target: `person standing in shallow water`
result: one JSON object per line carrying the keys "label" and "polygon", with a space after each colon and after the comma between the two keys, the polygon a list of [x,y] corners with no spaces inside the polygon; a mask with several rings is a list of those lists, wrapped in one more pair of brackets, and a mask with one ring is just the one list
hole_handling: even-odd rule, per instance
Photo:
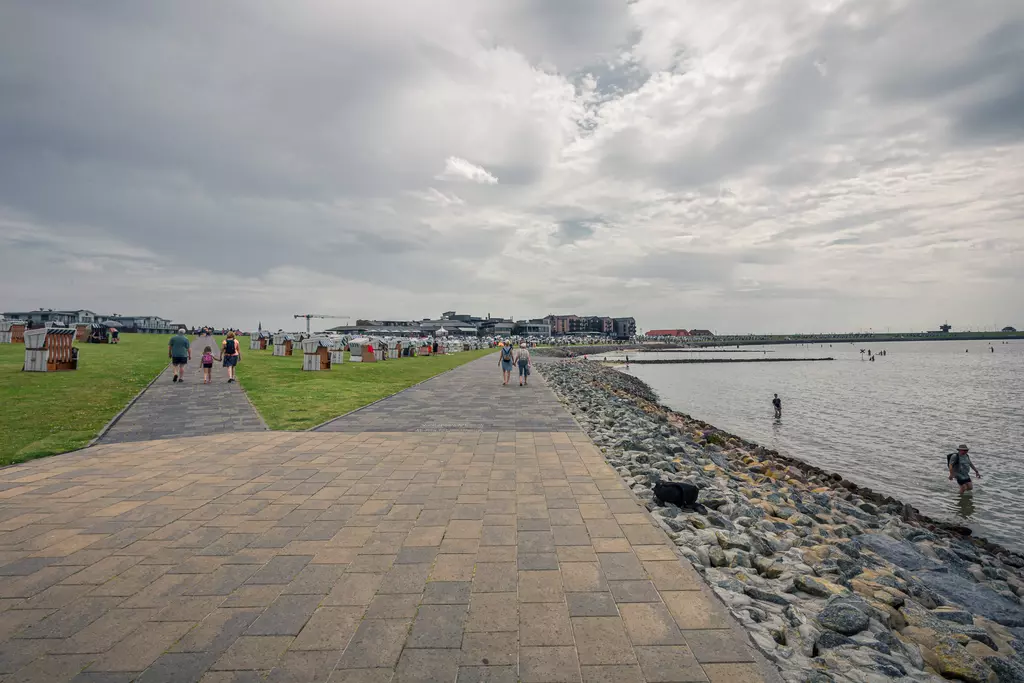
{"label": "person standing in shallow water", "polygon": [[774,417],[777,419],[781,418],[782,414],[782,407],[781,400],[776,392],[772,401],[772,404],[774,408]]}
{"label": "person standing in shallow water", "polygon": [[958,485],[960,494],[973,490],[973,484],[970,474],[972,468],[977,478],[981,478],[980,473],[973,464],[968,454],[969,448],[964,444],[959,445],[956,453],[947,456],[949,471],[949,479],[952,480],[955,478]]}

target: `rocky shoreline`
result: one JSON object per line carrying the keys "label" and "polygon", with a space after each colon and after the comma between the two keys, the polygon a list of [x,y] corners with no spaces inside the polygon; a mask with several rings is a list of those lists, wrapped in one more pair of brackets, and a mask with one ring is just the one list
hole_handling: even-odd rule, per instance
{"label": "rocky shoreline", "polygon": [[[666,408],[644,382],[596,362],[565,360],[537,365],[551,387],[685,556],[746,628],[756,646],[778,666],[785,681],[808,683],[958,680],[989,683],[1024,683],[1024,557],[970,535],[970,530],[922,517],[910,506]],[[701,512],[658,505],[650,488],[660,481],[685,481],[700,487]]]}

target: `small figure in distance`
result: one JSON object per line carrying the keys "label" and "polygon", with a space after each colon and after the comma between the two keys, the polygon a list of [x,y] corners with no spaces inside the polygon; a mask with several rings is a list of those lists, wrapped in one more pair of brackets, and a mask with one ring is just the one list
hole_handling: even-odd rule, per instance
{"label": "small figure in distance", "polygon": [[973,490],[973,484],[970,475],[971,469],[980,480],[981,474],[973,464],[968,454],[969,448],[964,444],[959,445],[956,453],[947,455],[947,459],[949,471],[949,479],[952,480],[955,478],[958,485],[960,494]]}
{"label": "small figure in distance", "polygon": [[782,405],[781,400],[776,392],[772,401],[772,404],[774,408],[774,416],[776,419],[780,419],[782,415]]}

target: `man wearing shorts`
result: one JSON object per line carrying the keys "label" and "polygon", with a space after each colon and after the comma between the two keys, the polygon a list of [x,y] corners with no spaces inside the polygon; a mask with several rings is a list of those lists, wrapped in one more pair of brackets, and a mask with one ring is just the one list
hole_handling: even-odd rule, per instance
{"label": "man wearing shorts", "polygon": [[170,340],[168,349],[168,353],[172,363],[172,382],[184,382],[184,377],[185,368],[191,357],[191,342],[185,335],[185,331],[182,327]]}
{"label": "man wearing shorts", "polygon": [[958,448],[957,453],[948,455],[949,479],[952,480],[955,478],[958,485],[960,494],[973,490],[973,483],[969,473],[973,470],[976,476],[980,478],[980,473],[973,464],[968,453],[969,449],[965,444],[961,444]]}

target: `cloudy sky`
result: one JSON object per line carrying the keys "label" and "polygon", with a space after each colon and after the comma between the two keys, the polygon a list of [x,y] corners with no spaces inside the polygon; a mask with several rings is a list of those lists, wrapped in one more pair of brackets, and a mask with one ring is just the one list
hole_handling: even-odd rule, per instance
{"label": "cloudy sky", "polygon": [[1024,4],[1018,0],[634,0],[303,0],[174,0],[9,0],[0,4],[0,310],[46,307],[157,314],[192,324],[299,327],[290,314],[309,312],[385,318],[419,318],[450,310],[521,318],[556,313],[634,315],[641,327],[707,327],[722,332],[932,328],[947,319],[957,327],[1024,326]]}

